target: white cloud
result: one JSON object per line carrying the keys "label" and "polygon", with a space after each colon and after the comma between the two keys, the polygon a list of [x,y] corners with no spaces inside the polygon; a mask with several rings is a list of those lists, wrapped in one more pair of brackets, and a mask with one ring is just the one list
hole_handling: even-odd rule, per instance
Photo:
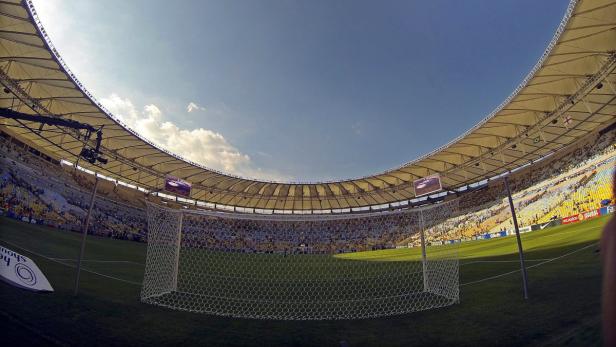
{"label": "white cloud", "polygon": [[[210,168],[237,175],[254,178],[288,181],[294,178],[271,170],[263,170],[256,165],[249,155],[243,153],[233,145],[220,133],[205,128],[183,129],[168,119],[157,105],[151,104],[137,108],[131,100],[113,93],[105,98],[99,98],[100,102],[124,123],[144,137],[162,147],[185,158]],[[71,69],[93,94],[97,95],[97,89],[106,95],[115,89],[118,83],[107,72],[109,62],[99,59],[108,48],[96,38],[109,29],[104,24],[96,23],[86,31],[78,20],[65,9],[69,7],[73,8],[73,13],[90,10],[94,3],[86,2],[69,2],[65,0],[36,0],[34,4],[38,14],[54,44]],[[187,112],[201,111],[209,115],[221,116],[230,113],[227,104],[216,105],[206,108],[191,100],[186,107]],[[157,96],[149,95],[143,98],[147,99]]]}
{"label": "white cloud", "polygon": [[132,129],[136,131],[142,136],[162,147],[185,158],[211,168],[236,175],[273,180],[287,180],[291,179],[275,172],[265,171],[255,166],[250,157],[240,151],[226,140],[222,134],[204,128],[188,129],[182,129],[173,123],[164,119],[163,112],[154,104],[145,105],[141,111],[127,98],[123,98],[116,94],[112,94],[108,97],[100,100],[103,105],[115,116]]}
{"label": "white cloud", "polygon": [[207,109],[204,107],[200,106],[194,102],[190,101],[186,108],[188,113],[190,113],[194,111],[204,111]]}

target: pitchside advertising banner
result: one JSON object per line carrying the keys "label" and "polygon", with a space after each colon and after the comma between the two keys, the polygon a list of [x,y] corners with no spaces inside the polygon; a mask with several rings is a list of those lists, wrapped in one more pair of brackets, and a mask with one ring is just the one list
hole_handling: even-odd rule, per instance
{"label": "pitchside advertising banner", "polygon": [[614,205],[609,206],[605,206],[601,208],[594,210],[588,211],[574,215],[566,217],[562,219],[562,224],[569,224],[593,218],[612,213],[616,210]]}
{"label": "pitchside advertising banner", "polygon": [[178,195],[186,197],[190,197],[191,188],[191,184],[188,182],[176,177],[167,175],[165,179],[165,190]]}
{"label": "pitchside advertising banner", "polygon": [[[519,228],[519,232],[522,233],[539,230],[563,224],[570,224],[612,213],[616,211],[616,205],[611,205],[609,206],[605,206],[599,209],[589,211],[559,219],[555,219],[543,224],[536,224]],[[505,236],[508,235],[514,235],[515,231],[511,229],[510,230],[483,234],[473,238],[474,239],[486,239]]]}
{"label": "pitchside advertising banner", "polygon": [[441,177],[437,174],[416,180],[413,183],[414,188],[416,197],[425,195],[442,190],[442,187],[440,178]]}
{"label": "pitchside advertising banner", "polygon": [[25,289],[37,292],[52,292],[54,291],[47,279],[35,263],[29,258],[4,247],[0,246],[0,279],[12,285]]}
{"label": "pitchside advertising banner", "polygon": [[574,223],[579,221],[579,219],[578,215],[574,215],[572,216],[566,217],[562,219],[562,224],[569,224]]}

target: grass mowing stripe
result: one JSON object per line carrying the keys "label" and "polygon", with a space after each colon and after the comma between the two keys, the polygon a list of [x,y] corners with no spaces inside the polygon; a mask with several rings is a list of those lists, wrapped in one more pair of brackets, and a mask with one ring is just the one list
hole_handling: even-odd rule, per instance
{"label": "grass mowing stripe", "polygon": [[[543,265],[568,256],[590,247],[598,245],[598,243],[594,243],[553,258],[526,260],[526,262],[541,261],[541,263],[536,264],[526,267],[528,269]],[[63,261],[76,261],[73,259],[54,258],[43,255],[27,249],[8,241],[0,239],[0,241],[5,242],[28,252],[36,255],[72,268],[76,268],[76,266],[69,264],[67,264]],[[521,270],[517,269],[511,271],[477,280],[460,284],[460,286],[464,286],[499,278],[519,272]],[[83,267],[84,271],[97,275],[127,283],[141,286],[142,283],[135,282],[100,273]],[[460,264],[460,266],[470,265],[480,263],[514,263],[519,261],[517,260],[504,260],[500,261],[496,260],[487,260],[483,261],[475,261]],[[93,260],[83,260],[85,261],[105,263],[130,263],[144,266],[144,264],[137,263],[129,261],[115,261]],[[232,276],[219,276],[211,275],[207,277],[236,278]],[[543,237],[550,236],[556,236],[554,235],[546,235]],[[387,278],[385,275],[383,278]]]}
{"label": "grass mowing stripe", "polygon": [[[483,264],[488,263],[486,264],[493,263],[515,263],[520,261],[518,260],[480,260],[476,261],[472,261],[468,262],[460,263],[460,266],[463,266],[477,264]],[[552,259],[553,258],[543,258],[541,259],[525,259],[525,262],[537,262],[544,261]]]}
{"label": "grass mowing stripe", "polygon": [[[544,261],[540,263],[525,267],[528,269],[537,267],[563,258],[569,256],[578,252],[589,248],[593,246],[596,246],[600,243],[596,242],[589,245],[584,246],[571,252],[566,253],[560,256]],[[510,271],[508,272],[478,280],[460,284],[460,286],[464,286],[484,282],[489,280],[496,279],[502,277],[519,272],[520,272],[520,268],[516,270]]]}

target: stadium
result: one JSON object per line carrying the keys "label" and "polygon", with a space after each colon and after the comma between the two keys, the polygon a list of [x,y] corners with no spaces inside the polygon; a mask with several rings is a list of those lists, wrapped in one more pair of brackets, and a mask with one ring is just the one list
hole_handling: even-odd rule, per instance
{"label": "stadium", "polygon": [[[0,263],[12,266],[0,285],[0,315],[4,322],[0,335],[8,345],[304,345],[308,346],[509,345],[602,345],[600,234],[616,208],[613,194],[616,159],[616,0],[571,0],[548,46],[528,74],[502,103],[474,126],[442,146],[397,167],[379,173],[349,179],[296,182],[250,178],[213,169],[151,142],[112,113],[78,80],[51,41],[31,0],[0,1],[0,211]],[[5,278],[10,270],[18,276],[16,282]]]}

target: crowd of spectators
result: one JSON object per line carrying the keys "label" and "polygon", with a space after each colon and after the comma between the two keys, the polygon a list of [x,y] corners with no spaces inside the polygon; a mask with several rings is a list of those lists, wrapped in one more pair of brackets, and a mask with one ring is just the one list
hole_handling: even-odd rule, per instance
{"label": "crowd of spectators", "polygon": [[[70,174],[58,163],[54,163],[31,153],[26,148],[0,140],[0,213],[29,223],[46,225],[66,230],[80,231],[88,207],[89,191],[77,183]],[[146,240],[146,222],[145,211],[132,205],[121,203],[99,195],[94,206],[89,232],[96,235],[129,240]]]}
{"label": "crowd of spectators", "polygon": [[[568,172],[544,181],[513,195],[519,227],[525,227],[546,222],[599,208],[612,199],[610,191],[616,155],[605,160],[574,172]],[[501,231],[513,231],[513,225],[508,200],[504,197],[499,197],[481,208],[473,211],[467,211],[460,217],[452,218],[447,222],[449,233],[443,234],[431,234],[431,240],[465,239],[479,236],[483,234]]]}
{"label": "crowd of spectators", "polygon": [[[542,223],[598,208],[607,202],[613,203],[611,178],[616,160],[616,130],[612,129],[604,133],[589,138],[575,146],[543,160],[510,175],[510,185],[514,193],[513,198],[518,217],[518,222],[521,227]],[[473,191],[460,195],[460,209],[466,211],[461,217],[452,218],[447,222],[449,232],[445,234],[431,234],[430,241],[444,241],[450,239],[465,239],[499,231],[512,230],[513,224],[506,195],[506,191],[502,179],[496,179]]]}
{"label": "crowd of spectators", "polygon": [[[183,242],[199,247],[224,251],[298,253],[336,253],[396,247],[403,244],[418,244],[420,230],[427,230],[428,242],[469,238],[483,233],[510,229],[511,221],[502,179],[497,179],[457,196],[449,197],[438,205],[342,216],[305,216],[301,217],[251,216],[205,211],[186,214],[183,232]],[[614,142],[616,131],[612,129],[510,175],[510,182],[522,226],[562,217],[567,213],[576,213],[612,198],[608,193],[609,177],[616,155]],[[93,177],[70,166],[63,165],[6,136],[0,136],[0,213],[30,223],[43,224],[66,230],[80,231],[88,206],[90,189],[94,183]],[[147,220],[143,193],[120,185],[116,182],[101,179],[98,197],[94,206],[89,233],[112,238],[142,241],[147,240]]]}
{"label": "crowd of spectators", "polygon": [[[591,162],[614,153],[616,149],[615,141],[616,137],[616,129],[600,134],[593,135],[582,142],[515,172],[509,175],[509,182],[512,192],[518,192],[523,191],[550,179],[586,166]],[[460,194],[462,208],[484,209],[485,204],[489,204],[498,199],[507,196],[503,180],[499,177]],[[451,194],[450,199],[458,197]]]}

